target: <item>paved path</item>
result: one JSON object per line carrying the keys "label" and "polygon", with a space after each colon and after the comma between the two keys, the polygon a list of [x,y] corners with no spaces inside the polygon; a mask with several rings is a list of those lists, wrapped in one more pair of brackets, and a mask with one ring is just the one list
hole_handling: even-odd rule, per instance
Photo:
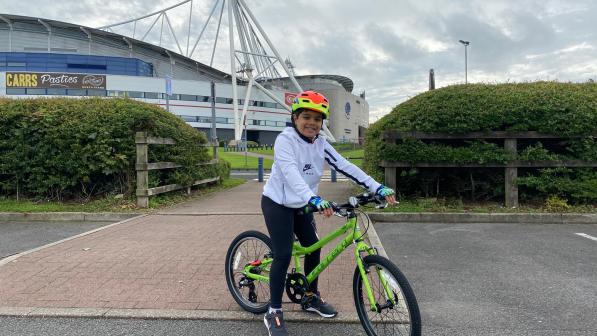
{"label": "paved path", "polygon": [[[246,152],[247,156],[256,157],[263,157],[264,159],[268,159],[273,160],[274,158],[274,156],[272,155],[260,153],[252,152]],[[245,152],[244,151],[240,152],[229,151],[225,153],[227,153],[236,154],[234,155],[244,156],[245,154]]]}
{"label": "paved path", "polygon": [[[101,308],[100,312],[118,308],[133,309],[235,311],[241,310],[229,294],[224,277],[224,260],[228,245],[238,233],[252,228],[266,232],[259,205],[262,183],[250,181],[240,186],[215,194],[203,199],[183,204],[167,209],[158,214],[139,217],[106,227],[99,231],[32,252],[0,266],[0,313],[12,310],[26,314],[32,312],[31,308]],[[320,289],[327,299],[334,304],[345,318],[354,317],[351,286],[354,264],[351,252],[347,251],[321,276]],[[326,198],[342,201],[349,195],[353,184],[322,182],[321,193]],[[320,236],[344,222],[341,218],[334,217],[327,219],[317,215]],[[286,310],[297,310],[298,305],[286,304]]]}

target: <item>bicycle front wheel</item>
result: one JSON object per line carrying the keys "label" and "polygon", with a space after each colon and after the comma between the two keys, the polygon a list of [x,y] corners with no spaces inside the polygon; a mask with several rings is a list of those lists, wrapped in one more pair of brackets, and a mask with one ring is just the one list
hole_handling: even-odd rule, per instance
{"label": "bicycle front wheel", "polygon": [[[272,252],[272,246],[270,238],[266,235],[258,231],[246,231],[237,236],[231,244],[227,252],[225,264],[225,274],[228,287],[234,299],[243,309],[256,314],[263,313],[267,311],[270,299],[269,283],[252,279],[245,276],[244,272],[247,265],[252,264],[258,264],[266,258],[271,258]],[[257,266],[250,269],[252,273],[264,276],[269,277],[269,273],[270,263],[266,266]]]}
{"label": "bicycle front wheel", "polygon": [[368,336],[397,335],[421,336],[421,324],[419,308],[413,292],[406,278],[400,271],[396,265],[386,258],[378,255],[370,255],[363,258],[363,262],[368,282],[371,289],[375,304],[371,305],[370,300],[358,267],[356,268],[353,280],[353,291],[357,313]]}

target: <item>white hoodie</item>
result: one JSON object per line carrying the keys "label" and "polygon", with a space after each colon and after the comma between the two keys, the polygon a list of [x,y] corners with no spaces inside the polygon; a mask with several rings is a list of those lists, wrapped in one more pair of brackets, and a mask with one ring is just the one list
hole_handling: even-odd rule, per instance
{"label": "white hoodie", "polygon": [[322,137],[318,137],[311,143],[307,138],[303,137],[292,127],[288,127],[277,136],[274,146],[274,161],[270,177],[264,187],[263,195],[269,197],[272,201],[290,208],[300,208],[305,206],[310,198],[317,195],[318,187],[323,172],[324,160],[334,169],[343,174],[358,184],[372,192],[377,190],[380,184],[357,167],[338,154],[336,150]]}

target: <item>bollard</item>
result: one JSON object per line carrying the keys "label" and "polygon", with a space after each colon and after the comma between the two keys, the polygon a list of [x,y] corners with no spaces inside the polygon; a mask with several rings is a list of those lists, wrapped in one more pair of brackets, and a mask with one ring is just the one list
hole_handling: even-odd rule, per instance
{"label": "bollard", "polygon": [[337,174],[336,176],[337,172],[336,171],[332,169],[331,172],[331,182],[337,182]]}
{"label": "bollard", "polygon": [[258,180],[259,182],[263,182],[264,178],[263,161],[263,157],[258,157]]}

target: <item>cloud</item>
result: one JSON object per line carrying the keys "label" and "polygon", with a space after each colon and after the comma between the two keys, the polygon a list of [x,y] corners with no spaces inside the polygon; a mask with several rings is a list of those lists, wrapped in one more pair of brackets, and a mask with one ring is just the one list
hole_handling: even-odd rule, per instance
{"label": "cloud", "polygon": [[[355,83],[355,92],[366,91],[372,120],[406,99],[427,90],[429,68],[435,68],[437,88],[464,81],[464,47],[457,41],[463,39],[471,42],[468,51],[468,77],[470,82],[492,82],[544,80],[585,81],[590,78],[597,79],[597,33],[594,22],[597,15],[597,2],[590,0],[493,0],[489,2],[485,0],[376,0],[366,4],[359,0],[326,0],[318,1],[296,0],[244,0],[257,18],[283,58],[290,57],[299,74],[336,74],[350,77]],[[51,3],[38,0],[1,0],[3,13],[41,17],[96,27],[141,16],[176,4],[181,0],[131,0],[64,0]],[[167,12],[182,49],[186,53],[189,3]],[[192,31],[190,42],[192,46],[216,1],[193,1]],[[214,66],[229,72],[226,10]],[[199,44],[195,55],[202,63],[209,63],[211,44]],[[164,31],[161,44],[178,52],[178,47],[168,32]],[[145,33],[153,21],[149,19],[137,24],[136,37]],[[159,43],[159,21],[148,36],[150,42]],[[216,16],[203,34],[209,38],[215,37]],[[115,32],[131,34],[133,26],[128,25]]]}

